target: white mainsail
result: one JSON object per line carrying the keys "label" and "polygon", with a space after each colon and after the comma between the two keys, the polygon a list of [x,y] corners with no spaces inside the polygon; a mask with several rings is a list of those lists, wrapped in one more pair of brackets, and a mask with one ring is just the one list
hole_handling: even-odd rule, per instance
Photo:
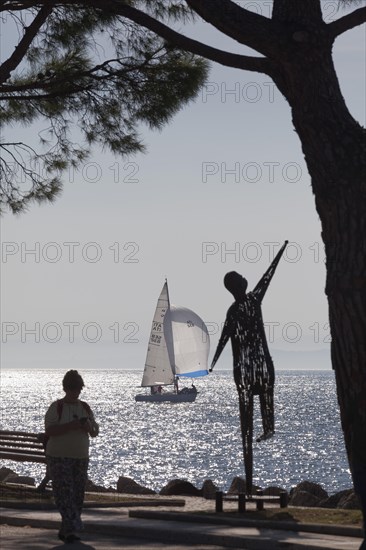
{"label": "white mainsail", "polygon": [[174,374],[172,370],[166,341],[164,333],[164,319],[166,314],[169,309],[169,298],[167,282],[165,282],[158,300],[152,324],[145,365],[141,386],[149,386],[174,384]]}
{"label": "white mainsail", "polygon": [[210,342],[209,334],[206,326],[202,319],[195,313],[191,309],[171,305],[164,318],[164,329],[166,341],[169,342],[168,351],[173,371],[176,375],[193,377],[204,376],[208,374],[208,361]]}

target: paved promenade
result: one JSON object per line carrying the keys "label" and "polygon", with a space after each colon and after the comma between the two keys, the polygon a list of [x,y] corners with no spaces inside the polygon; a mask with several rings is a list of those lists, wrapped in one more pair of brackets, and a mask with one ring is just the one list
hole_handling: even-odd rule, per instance
{"label": "paved promenade", "polygon": [[57,539],[57,530],[59,526],[59,514],[54,510],[39,510],[0,508],[0,515],[2,527],[1,540],[1,550],[55,550],[72,547],[73,550],[108,550],[118,548],[148,549],[165,548],[169,550],[179,550],[193,546],[198,549],[214,549],[231,548],[255,550],[275,550],[279,549],[298,550],[359,550],[362,542],[360,529],[352,528],[312,526],[306,532],[304,526],[295,531],[289,529],[287,524],[282,524],[280,529],[276,528],[280,523],[262,521],[254,524],[242,519],[228,520],[214,514],[204,517],[197,513],[192,512],[208,508],[213,512],[214,502],[192,497],[185,499],[186,506],[156,508],[152,507],[142,508],[113,506],[109,508],[86,508],[83,513],[85,532],[82,536],[82,542],[65,545]]}

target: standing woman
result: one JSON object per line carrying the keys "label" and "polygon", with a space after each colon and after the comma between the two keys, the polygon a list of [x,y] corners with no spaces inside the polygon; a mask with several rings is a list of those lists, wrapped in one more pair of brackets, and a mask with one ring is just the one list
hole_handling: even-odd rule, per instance
{"label": "standing woman", "polygon": [[64,398],[52,403],[46,413],[45,418],[45,428],[47,441],[46,450],[47,464],[52,482],[55,503],[61,515],[62,521],[61,528],[58,535],[61,540],[68,542],[80,540],[76,533],[82,529],[81,515],[87,478],[87,474],[89,458],[89,436],[96,437],[100,431],[98,425],[95,421],[93,413],[89,405],[78,398],[84,386],[83,379],[76,370],[70,370],[65,375],[62,383],[65,394]]}

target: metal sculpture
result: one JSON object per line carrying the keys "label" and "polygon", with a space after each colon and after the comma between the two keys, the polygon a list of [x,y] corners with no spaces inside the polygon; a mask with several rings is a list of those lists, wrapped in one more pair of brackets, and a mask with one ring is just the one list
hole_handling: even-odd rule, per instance
{"label": "metal sculpture", "polygon": [[253,433],[253,395],[259,395],[263,429],[263,433],[256,441],[266,440],[274,434],[274,385],[275,377],[273,361],[270,355],[266,338],[261,309],[261,303],[288,242],[287,240],[275,257],[270,266],[255,287],[253,291],[246,293],[248,283],[246,279],[236,272],[228,272],[224,278],[224,284],[228,291],[233,294],[235,301],[228,310],[225,322],[210,369],[212,371],[229,338],[231,339],[233,358],[233,372],[239,398],[239,404],[246,482],[246,491],[247,495],[252,495],[253,457],[252,445]]}

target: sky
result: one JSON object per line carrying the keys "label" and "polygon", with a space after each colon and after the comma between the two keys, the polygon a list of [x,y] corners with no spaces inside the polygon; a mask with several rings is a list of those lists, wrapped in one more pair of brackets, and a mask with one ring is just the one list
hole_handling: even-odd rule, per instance
{"label": "sky", "polygon": [[[193,309],[207,324],[211,338],[210,360],[215,350],[222,324],[232,300],[222,281],[226,272],[236,270],[248,279],[250,289],[254,287],[285,239],[290,241],[263,302],[263,312],[270,349],[277,368],[330,368],[327,302],[324,292],[325,270],[321,231],[310,183],[299,140],[293,128],[289,106],[268,77],[212,64],[207,83],[194,102],[183,108],[161,132],[140,128],[147,151],[129,158],[119,158],[97,148],[79,171],[65,173],[63,194],[54,204],[32,205],[27,213],[17,216],[8,213],[1,219],[2,261],[1,295],[2,367],[13,367],[106,368],[143,369],[152,318],[160,291],[167,277],[172,303]],[[365,29],[361,27],[345,34],[335,42],[334,58],[342,90],[351,113],[363,125],[365,120],[365,76],[364,59]],[[218,47],[248,54],[247,50],[201,23],[189,29],[189,34]],[[34,139],[35,129],[14,128],[3,131],[8,138]],[[327,21],[345,13],[336,11],[338,1],[324,1],[323,10]],[[270,2],[240,2],[249,9],[270,10]],[[229,348],[216,368],[230,368],[231,361]]]}

